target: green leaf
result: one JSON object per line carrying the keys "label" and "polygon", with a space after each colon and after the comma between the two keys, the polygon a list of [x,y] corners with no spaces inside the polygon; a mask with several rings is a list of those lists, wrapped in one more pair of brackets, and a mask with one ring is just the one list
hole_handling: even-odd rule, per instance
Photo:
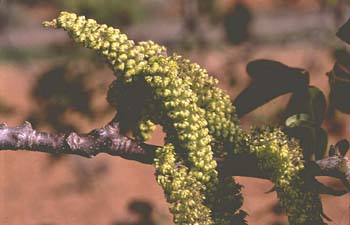
{"label": "green leaf", "polygon": [[312,86],[310,86],[308,90],[309,91],[310,105],[310,109],[312,116],[311,115],[313,122],[314,122],[319,125],[323,122],[325,116],[326,108],[326,100],[324,95],[322,91],[316,87]]}
{"label": "green leaf", "polygon": [[306,70],[299,68],[290,67],[280,62],[272,60],[264,59],[258,59],[248,63],[246,69],[248,74],[252,79],[257,81],[262,82],[274,83],[276,80],[281,81],[284,83],[288,83],[296,85],[293,89],[297,89],[299,85],[304,84],[309,84],[309,74]]}
{"label": "green leaf", "polygon": [[333,70],[327,74],[329,78],[329,83],[331,88],[330,97],[330,101],[335,107],[337,109],[344,113],[350,114],[350,103],[349,99],[350,93],[350,73],[349,68],[347,68],[345,64],[345,66],[338,63],[337,62],[334,66]]}
{"label": "green leaf", "polygon": [[327,151],[328,143],[328,137],[326,131],[322,128],[320,128],[316,130],[316,145],[314,150],[315,152],[315,159],[318,160],[323,159],[325,156]]}
{"label": "green leaf", "polygon": [[302,69],[289,67],[279,62],[270,60],[261,59],[250,62],[247,66],[247,72],[253,79],[251,84],[244,90],[240,94],[235,100],[233,104],[235,105],[237,114],[240,117],[252,111],[258,107],[279,96],[291,92],[299,92],[307,88],[309,83],[309,76],[308,72]]}
{"label": "green leaf", "polygon": [[309,114],[303,113],[299,113],[301,114],[294,114],[286,119],[285,121],[285,125],[290,128],[297,127],[305,125],[306,126],[312,126],[311,120],[311,116]]}
{"label": "green leaf", "polygon": [[328,140],[327,135],[324,130],[320,127],[322,123],[326,109],[326,102],[324,94],[316,87],[311,86],[304,90],[293,93],[286,110],[286,115],[285,123],[287,134],[291,137],[299,139],[303,150],[304,160],[312,160],[313,154],[316,159],[322,159],[324,156],[327,149]]}
{"label": "green leaf", "polygon": [[348,44],[350,44],[350,18],[348,21],[339,28],[337,33],[336,34],[339,39],[340,37],[340,39]]}
{"label": "green leaf", "polygon": [[349,149],[349,141],[345,139],[341,139],[343,140],[338,141],[335,146],[335,148],[339,151],[340,155],[344,157]]}
{"label": "green leaf", "polygon": [[306,91],[304,90],[299,92],[295,92],[292,96],[288,104],[286,112],[287,118],[286,116],[285,125],[288,127],[302,126],[315,127],[319,127],[324,119],[326,108],[326,100],[324,94],[317,88],[311,85]]}

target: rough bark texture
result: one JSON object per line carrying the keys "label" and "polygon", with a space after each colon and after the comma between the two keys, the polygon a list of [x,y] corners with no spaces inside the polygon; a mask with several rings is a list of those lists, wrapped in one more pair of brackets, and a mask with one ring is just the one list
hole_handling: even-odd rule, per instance
{"label": "rough bark texture", "polygon": [[120,134],[119,129],[119,123],[113,121],[101,128],[95,129],[86,134],[78,134],[74,132],[67,134],[53,134],[34,130],[29,122],[26,121],[23,125],[11,128],[4,123],[0,125],[0,150],[22,150],[37,151],[51,153],[73,154],[91,158],[99,153],[106,153],[115,156],[119,156],[127,159],[134,160],[144,163],[152,163],[154,156],[154,150],[157,146],[148,145],[143,143],[139,143],[124,135]]}

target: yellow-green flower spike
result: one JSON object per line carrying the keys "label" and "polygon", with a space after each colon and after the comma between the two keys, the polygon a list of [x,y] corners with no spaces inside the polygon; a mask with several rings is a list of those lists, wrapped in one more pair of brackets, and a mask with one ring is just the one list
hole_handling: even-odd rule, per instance
{"label": "yellow-green flower spike", "polygon": [[136,140],[140,142],[144,142],[150,139],[155,127],[154,123],[151,120],[147,119],[141,119],[138,123],[137,127],[136,128],[133,132],[134,135]]}
{"label": "yellow-green flower spike", "polygon": [[107,62],[114,72],[127,81],[131,81],[131,77],[142,70],[142,69],[147,63],[147,59],[155,55],[164,54],[166,50],[163,46],[159,46],[151,41],[135,43],[124,34],[120,33],[119,29],[116,29],[105,24],[98,24],[94,19],[87,19],[83,16],[77,16],[76,14],[67,12],[61,12],[57,19],[55,19],[49,22],[44,22],[43,25],[48,27],[61,28],[66,30],[74,41],[83,45],[84,47],[92,49],[98,52],[105,57]]}
{"label": "yellow-green flower spike", "polygon": [[158,183],[163,187],[166,194],[168,202],[172,204],[170,210],[174,216],[174,222],[177,224],[200,224],[207,225],[212,224],[210,217],[210,209],[203,205],[203,196],[200,194],[203,187],[201,183],[197,181],[197,178],[190,173],[187,167],[176,162],[176,155],[174,146],[171,144],[165,144],[164,146],[156,150],[157,157],[154,164],[155,164],[157,179]]}
{"label": "yellow-green flower spike", "polygon": [[235,154],[248,153],[255,155],[259,160],[259,167],[266,177],[272,180],[276,185],[276,189],[282,205],[286,208],[291,225],[316,225],[323,224],[321,217],[322,207],[318,194],[309,190],[305,190],[303,181],[299,175],[303,168],[301,149],[284,135],[279,129],[269,130],[256,130],[248,134],[241,129],[237,115],[228,95],[216,86],[219,82],[198,65],[177,55],[168,56],[164,47],[149,41],[135,43],[117,29],[72,13],[62,12],[57,19],[44,23],[45,26],[65,29],[73,40],[103,56],[117,78],[110,87],[108,93],[108,102],[116,107],[118,120],[123,127],[132,131],[136,140],[145,141],[150,138],[155,124],[160,124],[166,134],[165,146],[156,149],[154,163],[157,181],[163,188],[176,224],[185,225],[221,225],[244,224],[245,213],[240,210],[242,203],[241,186],[230,177],[225,177],[217,171],[216,158],[224,159],[229,156],[233,158]]}
{"label": "yellow-green flower spike", "polygon": [[299,175],[304,167],[302,160],[302,150],[297,143],[288,139],[284,133],[279,129],[265,128],[267,129],[256,129],[251,132],[251,135],[247,141],[250,145],[250,152],[256,155],[259,160],[259,164],[258,165],[264,176],[270,179],[275,183],[278,196],[281,204],[286,210],[289,217],[289,221],[291,225],[320,225],[324,224],[320,216],[322,209],[322,205],[317,191],[308,189]]}

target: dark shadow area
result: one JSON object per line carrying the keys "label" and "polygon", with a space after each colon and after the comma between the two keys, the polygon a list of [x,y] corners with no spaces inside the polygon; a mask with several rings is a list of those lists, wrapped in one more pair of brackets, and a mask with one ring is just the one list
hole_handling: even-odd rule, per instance
{"label": "dark shadow area", "polygon": [[250,38],[251,34],[251,26],[253,18],[252,12],[244,2],[244,1],[239,0],[230,8],[224,17],[224,23],[225,33],[228,41],[232,44],[237,45],[242,43],[246,41]]}
{"label": "dark shadow area", "polygon": [[130,213],[131,213],[137,218],[135,222],[121,222],[117,221],[111,224],[114,225],[157,225],[159,223],[156,223],[152,217],[153,210],[153,206],[149,203],[145,201],[141,200],[135,200],[131,202],[130,202],[128,206],[128,209]]}
{"label": "dark shadow area", "polygon": [[76,73],[70,69],[66,62],[56,66],[41,75],[38,80],[32,91],[33,100],[40,107],[29,115],[27,120],[33,123],[34,126],[47,125],[54,130],[58,132],[66,132],[77,131],[76,125],[67,121],[65,117],[67,112],[73,111],[78,113],[91,119],[95,118],[94,110],[92,109],[91,100],[94,93],[92,90],[87,87],[87,79],[88,74]]}

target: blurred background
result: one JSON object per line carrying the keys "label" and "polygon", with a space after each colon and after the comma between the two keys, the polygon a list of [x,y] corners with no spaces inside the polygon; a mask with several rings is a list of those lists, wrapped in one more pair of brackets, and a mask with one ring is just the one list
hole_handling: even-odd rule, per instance
{"label": "blurred background", "polygon": [[[335,35],[337,28],[347,20],[350,14],[350,3],[345,0],[154,0],[0,0],[0,121],[12,126],[20,125],[25,119],[29,121],[39,130],[57,132],[85,132],[108,123],[116,112],[106,102],[106,92],[114,76],[101,59],[88,50],[74,44],[62,30],[54,30],[41,27],[41,22],[55,17],[63,10],[79,13],[119,28],[133,40],[152,40],[167,46],[170,52],[177,52],[198,63],[220,80],[220,87],[228,91],[233,100],[250,82],[245,67],[249,61],[261,58],[277,60],[290,66],[304,68],[310,72],[310,83],[320,88],[328,96],[329,90],[327,73],[332,69],[337,51],[345,46]],[[51,155],[43,153],[0,151],[0,224],[5,225],[162,225],[174,224],[162,191],[155,181],[153,167],[102,154],[92,159],[86,159],[75,156]],[[275,193],[264,193],[272,188],[272,183],[266,180],[237,177],[238,182],[244,185],[243,193],[245,198],[243,209],[247,211],[249,225],[287,225],[287,218],[278,205]],[[261,126],[267,124],[280,125],[290,94],[285,94],[241,118],[242,125],[246,130],[252,125]],[[350,136],[349,116],[331,108],[323,125],[329,135],[329,144]],[[349,196],[336,197],[322,196],[325,212],[334,221],[328,223],[335,225],[349,225]],[[161,144],[164,136],[158,128],[150,143]],[[320,178],[324,182],[336,188],[343,188],[337,180]]]}

